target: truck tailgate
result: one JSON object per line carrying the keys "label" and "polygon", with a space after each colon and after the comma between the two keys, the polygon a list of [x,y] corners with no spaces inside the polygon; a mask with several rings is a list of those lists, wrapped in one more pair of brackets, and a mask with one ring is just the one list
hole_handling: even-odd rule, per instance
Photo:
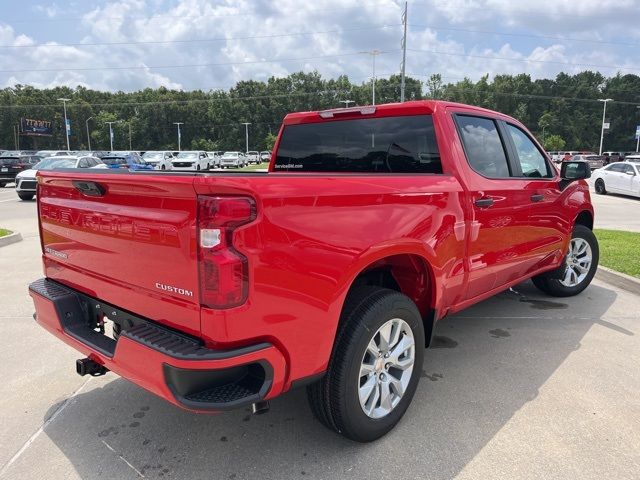
{"label": "truck tailgate", "polygon": [[46,275],[106,302],[119,306],[126,298],[126,305],[137,314],[196,335],[200,335],[200,322],[196,234],[196,197],[191,176],[157,175],[54,171],[39,174],[38,202]]}

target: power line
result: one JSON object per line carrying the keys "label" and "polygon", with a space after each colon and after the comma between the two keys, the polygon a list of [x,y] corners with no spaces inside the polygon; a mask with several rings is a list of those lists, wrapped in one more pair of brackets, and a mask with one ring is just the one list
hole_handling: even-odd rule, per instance
{"label": "power line", "polygon": [[544,35],[520,33],[513,33],[488,30],[480,30],[451,27],[441,27],[423,24],[410,24],[409,27],[428,28],[432,30],[443,31],[449,31],[482,34],[489,34],[494,35],[515,37],[536,38],[546,39],[575,42],[579,42],[597,44],[603,44],[623,46],[636,47],[640,46],[640,43],[617,42],[613,41],[597,40],[585,39],[548,35]]}
{"label": "power line", "polygon": [[631,71],[640,70],[637,66],[632,68],[628,67],[582,63],[566,62],[547,60],[540,60],[519,58],[469,54],[458,53],[433,50],[407,49],[412,52],[423,53],[429,53],[438,55],[455,56],[469,58],[512,61],[528,63],[554,64],[559,65],[601,68],[607,68],[621,70],[627,70]]}
{"label": "power line", "polygon": [[[246,13],[212,14],[178,15],[168,15],[164,14],[150,15],[99,15],[100,20],[143,20],[152,21],[158,19],[189,19],[212,18],[257,17],[265,18],[264,12],[248,12]],[[49,23],[80,21],[85,20],[87,16],[95,13],[95,10],[87,13],[83,16],[51,18],[31,18],[28,20],[4,20],[4,23],[18,24]],[[363,5],[355,5],[351,6],[326,8],[322,9],[315,9],[306,13],[314,14],[321,12],[326,12],[341,11],[355,9],[361,9]],[[396,6],[385,2],[379,2],[377,3],[368,3],[365,5]],[[293,14],[300,10],[294,9]]]}
{"label": "power line", "polygon": [[[573,20],[578,19],[586,19],[597,20],[601,26],[601,15],[597,14],[593,15],[586,15],[575,12],[575,9],[572,4],[572,13],[560,13],[556,11],[546,10],[550,13],[544,13],[538,10],[529,10],[517,8],[510,8],[502,6],[492,8],[484,2],[482,5],[476,5],[476,7],[465,5],[466,13],[467,15],[471,15],[470,11],[493,12],[501,14],[508,12],[523,15],[527,17],[533,16],[551,19],[559,17],[566,17]],[[433,2],[413,1],[412,0],[411,5],[424,5],[433,8]]]}
{"label": "power line", "polygon": [[[184,68],[207,67],[256,64],[316,60],[328,58],[335,58],[360,55],[359,51],[349,53],[304,57],[261,60],[255,60],[239,62],[206,63],[198,64],[169,65],[157,66],[138,65],[130,66],[116,66],[94,67],[58,68],[26,69],[12,69],[0,70],[0,73],[16,73],[39,72],[87,71],[112,70],[134,70],[143,69],[141,70]],[[382,54],[396,52],[394,51],[383,51]]]}
{"label": "power line", "polygon": [[232,37],[224,37],[197,39],[138,41],[106,42],[89,42],[67,43],[43,44],[15,45],[0,45],[0,48],[15,49],[63,47],[110,46],[141,45],[176,44],[219,42],[234,40],[245,40],[303,36],[321,34],[331,34],[384,29],[399,26],[403,24],[391,24],[387,25],[371,26],[348,29],[342,29],[288,33],[264,35]]}

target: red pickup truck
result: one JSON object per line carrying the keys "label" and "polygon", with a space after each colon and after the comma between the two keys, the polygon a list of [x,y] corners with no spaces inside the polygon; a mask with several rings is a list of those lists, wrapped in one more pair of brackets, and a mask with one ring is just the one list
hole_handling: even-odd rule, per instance
{"label": "red pickup truck", "polygon": [[564,162],[559,174],[535,139],[516,119],[485,109],[445,102],[420,101],[405,103],[288,114],[284,120],[267,173],[178,172],[50,171],[38,173],[38,212],[45,277],[29,286],[39,324],[86,356],[75,365],[79,374],[103,375],[109,369],[174,404],[195,412],[217,412],[251,404],[257,412],[268,408],[267,401],[291,389],[305,385],[312,410],[324,425],[356,441],[373,441],[391,430],[404,414],[414,394],[436,321],[530,278],[543,292],[560,297],[578,294],[590,283],[598,264],[598,245],[592,232],[593,210],[586,181],[591,171],[584,162]]}

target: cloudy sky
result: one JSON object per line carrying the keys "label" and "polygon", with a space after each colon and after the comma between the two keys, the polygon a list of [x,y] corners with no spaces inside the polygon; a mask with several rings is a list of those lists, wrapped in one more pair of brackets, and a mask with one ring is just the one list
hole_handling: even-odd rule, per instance
{"label": "cloudy sky", "polygon": [[[296,71],[318,71],[328,78],[346,74],[355,82],[367,81],[371,74],[371,56],[360,52],[378,50],[377,73],[382,77],[399,71],[400,55],[402,0],[91,0],[24,0],[0,2],[0,87],[26,83],[40,87],[62,85],[126,91],[162,86],[186,90],[228,88],[239,80],[262,80]],[[529,72],[534,78],[554,77],[560,71],[573,73],[590,68],[611,76],[617,72],[640,74],[640,0],[539,0],[535,2],[516,2],[508,0],[409,0],[407,73],[424,80],[433,73],[440,73],[446,81],[455,81],[467,76],[475,80],[484,74]]]}

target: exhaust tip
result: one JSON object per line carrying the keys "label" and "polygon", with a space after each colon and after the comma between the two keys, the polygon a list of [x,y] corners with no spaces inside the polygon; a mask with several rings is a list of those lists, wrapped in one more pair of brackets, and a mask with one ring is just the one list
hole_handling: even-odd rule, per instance
{"label": "exhaust tip", "polygon": [[268,412],[270,408],[270,405],[268,401],[259,401],[261,402],[256,402],[252,404],[252,413],[255,415],[259,415],[264,414]]}

